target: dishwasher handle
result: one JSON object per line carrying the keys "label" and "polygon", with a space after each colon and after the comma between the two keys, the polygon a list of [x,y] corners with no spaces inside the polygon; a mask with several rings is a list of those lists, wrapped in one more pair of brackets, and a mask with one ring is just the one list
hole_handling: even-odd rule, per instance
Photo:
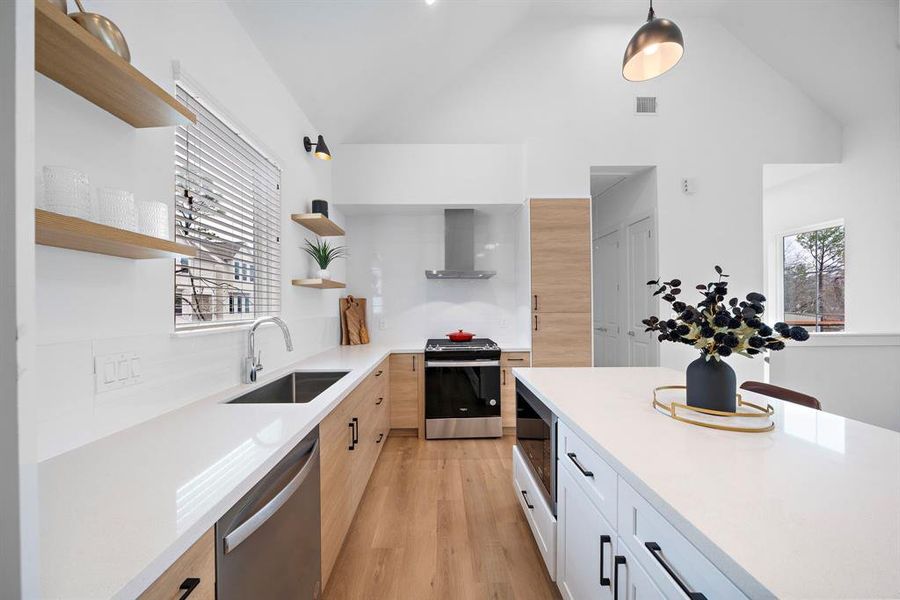
{"label": "dishwasher handle", "polygon": [[228,554],[235,549],[258,529],[282,507],[301,486],[313,468],[319,453],[319,439],[315,443],[309,454],[309,458],[294,478],[276,495],[258,511],[224,537],[223,544],[224,553]]}

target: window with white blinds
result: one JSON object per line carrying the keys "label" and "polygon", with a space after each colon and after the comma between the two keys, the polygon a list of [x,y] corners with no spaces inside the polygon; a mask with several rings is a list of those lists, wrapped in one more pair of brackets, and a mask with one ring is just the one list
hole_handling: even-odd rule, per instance
{"label": "window with white blinds", "polygon": [[176,330],[221,326],[280,313],[280,168],[190,92],[179,84],[176,88],[176,98],[197,115],[197,123],[177,127],[175,137],[175,221],[176,241],[197,248],[197,258],[176,260],[174,316]]}

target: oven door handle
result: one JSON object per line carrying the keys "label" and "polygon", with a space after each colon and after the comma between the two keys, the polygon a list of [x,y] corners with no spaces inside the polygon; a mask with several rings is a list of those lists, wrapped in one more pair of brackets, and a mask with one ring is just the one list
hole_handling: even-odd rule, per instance
{"label": "oven door handle", "polygon": [[434,361],[426,361],[425,366],[429,368],[458,367],[489,367],[500,366],[500,360],[474,360],[466,361],[436,360]]}

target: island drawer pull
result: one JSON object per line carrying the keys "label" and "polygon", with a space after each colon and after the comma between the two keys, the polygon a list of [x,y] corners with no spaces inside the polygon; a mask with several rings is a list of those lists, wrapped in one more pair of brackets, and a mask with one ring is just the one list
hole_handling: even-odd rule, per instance
{"label": "island drawer pull", "polygon": [[528,499],[526,490],[521,490],[521,493],[525,502],[527,508],[532,510],[534,509],[534,505],[530,504],[529,500]]}
{"label": "island drawer pull", "polygon": [[651,554],[684,593],[690,600],[706,600],[706,596],[702,593],[690,591],[686,584],[677,574],[662,556],[662,550],[659,544],[655,542],[646,542],[645,546]]}
{"label": "island drawer pull", "polygon": [[594,474],[593,472],[584,468],[577,459],[577,455],[574,452],[570,452],[566,454],[584,476],[593,478]]}
{"label": "island drawer pull", "polygon": [[383,373],[385,371],[381,370],[379,370],[375,373],[375,377],[380,377]]}
{"label": "island drawer pull", "polygon": [[614,558],[614,571],[613,596],[613,600],[618,600],[619,576],[619,567],[626,564],[626,557],[617,554]]}
{"label": "island drawer pull", "polygon": [[384,433],[382,432],[383,433],[379,433],[379,435],[376,441],[376,444],[380,443],[383,439],[384,437]]}
{"label": "island drawer pull", "polygon": [[191,577],[193,578],[188,578],[183,581],[179,588],[179,591],[184,591],[184,593],[180,596],[179,600],[184,600],[188,598],[194,590],[194,589],[198,587],[201,582],[200,578],[195,578]]}
{"label": "island drawer pull", "polygon": [[600,535],[600,582],[601,586],[610,587],[611,582],[609,577],[604,576],[605,561],[604,556],[604,546],[608,543],[612,549],[612,541],[610,535]]}
{"label": "island drawer pull", "polygon": [[384,399],[383,397],[379,397],[377,402],[374,404],[377,406],[382,404]]}

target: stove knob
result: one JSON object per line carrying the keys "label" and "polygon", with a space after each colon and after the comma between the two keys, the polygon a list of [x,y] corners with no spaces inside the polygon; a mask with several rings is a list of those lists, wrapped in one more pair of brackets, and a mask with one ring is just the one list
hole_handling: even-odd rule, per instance
{"label": "stove knob", "polygon": [[492,406],[496,406],[497,402],[497,400],[492,398],[492,399],[489,400],[489,405]]}

